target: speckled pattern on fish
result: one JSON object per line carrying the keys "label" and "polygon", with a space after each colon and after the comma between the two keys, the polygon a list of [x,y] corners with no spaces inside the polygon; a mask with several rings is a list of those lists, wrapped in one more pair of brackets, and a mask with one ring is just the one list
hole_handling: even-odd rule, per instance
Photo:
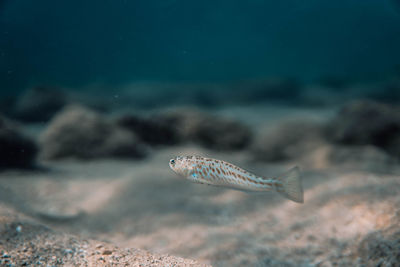
{"label": "speckled pattern on fish", "polygon": [[297,166],[291,169],[287,172],[279,177],[275,178],[266,178],[259,176],[257,176],[245,170],[230,163],[220,160],[198,156],[179,156],[170,160],[169,165],[172,170],[179,175],[193,182],[198,183],[233,188],[246,191],[275,191],[280,193],[287,198],[293,201],[300,203],[304,203],[303,192],[299,168]]}

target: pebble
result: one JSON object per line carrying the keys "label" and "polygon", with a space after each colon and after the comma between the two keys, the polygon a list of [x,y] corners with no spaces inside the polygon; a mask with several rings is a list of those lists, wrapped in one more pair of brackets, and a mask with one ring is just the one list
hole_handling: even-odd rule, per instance
{"label": "pebble", "polygon": [[108,250],[104,250],[102,254],[105,255],[111,255],[112,253],[112,251]]}

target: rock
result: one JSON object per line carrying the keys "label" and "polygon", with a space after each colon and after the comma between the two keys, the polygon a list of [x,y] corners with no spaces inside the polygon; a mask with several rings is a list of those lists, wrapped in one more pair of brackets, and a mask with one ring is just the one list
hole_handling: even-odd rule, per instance
{"label": "rock", "polygon": [[35,144],[32,140],[20,133],[20,132],[15,125],[2,116],[0,116],[0,169],[11,168],[30,168],[34,166],[35,159],[37,152],[37,148]]}
{"label": "rock", "polygon": [[256,159],[267,161],[281,161],[293,159],[305,156],[313,150],[325,143],[323,132],[324,128],[321,124],[305,120],[291,120],[282,123],[266,131],[259,134],[256,138],[252,147],[252,150]]}
{"label": "rock", "polygon": [[187,109],[182,109],[169,112],[158,116],[158,120],[161,120],[173,126],[179,138],[183,142],[190,141],[211,149],[222,150],[233,150],[242,149],[248,145],[251,139],[251,132],[249,128],[239,122],[215,116],[195,110]]}
{"label": "rock", "polygon": [[46,159],[57,159],[67,157],[73,157],[87,159],[106,157],[122,157],[141,158],[145,156],[146,152],[146,148],[133,133],[119,126],[103,117],[99,114],[80,106],[68,106],[54,117],[47,128],[40,137],[41,150],[41,156]]}
{"label": "rock", "polygon": [[400,136],[400,111],[398,108],[385,104],[369,101],[357,101],[346,105],[330,123],[328,127],[327,135],[333,142],[342,144],[353,145],[373,145],[381,148],[396,156],[400,156],[400,148],[399,144]]}
{"label": "rock", "polygon": [[168,123],[164,120],[160,118],[154,117],[147,118],[143,118],[132,115],[127,115],[119,117],[116,121],[118,125],[128,130],[133,132],[143,141],[151,145],[172,145],[178,143],[179,139],[176,130]]}
{"label": "rock", "polygon": [[66,105],[68,101],[66,95],[61,91],[56,88],[50,87],[35,87],[26,91],[18,100],[15,107],[14,113],[15,117],[22,121],[31,122],[45,122],[49,120],[54,114],[60,110]]}

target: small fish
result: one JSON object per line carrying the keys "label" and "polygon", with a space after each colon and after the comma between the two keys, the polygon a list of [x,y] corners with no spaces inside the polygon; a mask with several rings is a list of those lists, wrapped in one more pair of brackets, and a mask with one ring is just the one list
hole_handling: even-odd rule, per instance
{"label": "small fish", "polygon": [[299,168],[296,166],[277,178],[266,178],[254,175],[241,168],[227,162],[220,160],[195,156],[179,156],[170,160],[169,165],[172,170],[179,175],[191,181],[196,183],[227,187],[247,191],[277,191],[285,197],[293,201],[300,203],[304,202]]}

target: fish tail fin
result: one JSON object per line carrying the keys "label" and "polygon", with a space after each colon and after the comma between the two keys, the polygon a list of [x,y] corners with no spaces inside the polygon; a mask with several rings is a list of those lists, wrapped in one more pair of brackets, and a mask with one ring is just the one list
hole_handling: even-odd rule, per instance
{"label": "fish tail fin", "polygon": [[287,198],[293,201],[300,203],[304,203],[303,191],[301,179],[300,170],[298,166],[296,166],[291,169],[276,179],[279,180],[282,184],[282,189],[277,191]]}

